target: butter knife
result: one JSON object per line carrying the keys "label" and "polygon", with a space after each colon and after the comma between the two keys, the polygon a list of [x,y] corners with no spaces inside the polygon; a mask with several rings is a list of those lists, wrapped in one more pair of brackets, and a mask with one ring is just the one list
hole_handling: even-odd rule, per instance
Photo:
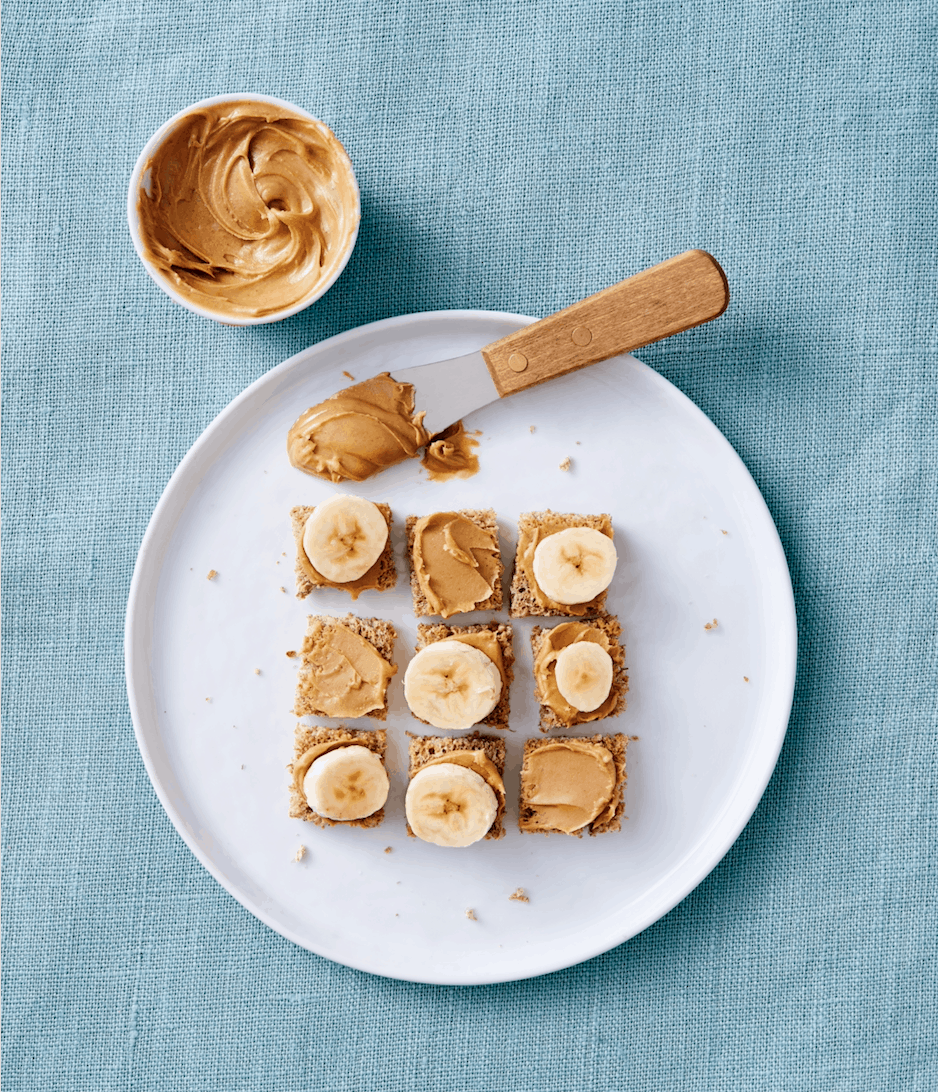
{"label": "butter knife", "polygon": [[722,314],[730,302],[726,275],[714,257],[701,250],[689,250],[643,271],[467,355],[390,372],[395,381],[414,385],[416,411],[425,410],[424,427],[433,435],[485,405],[538,384],[708,322]]}

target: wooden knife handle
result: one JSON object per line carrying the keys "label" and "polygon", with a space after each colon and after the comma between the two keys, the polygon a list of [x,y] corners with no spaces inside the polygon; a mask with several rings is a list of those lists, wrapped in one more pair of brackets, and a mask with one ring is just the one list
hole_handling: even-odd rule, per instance
{"label": "wooden knife handle", "polygon": [[689,250],[624,280],[481,349],[482,354],[501,397],[705,323],[721,315],[730,301],[726,276],[717,261],[703,250]]}

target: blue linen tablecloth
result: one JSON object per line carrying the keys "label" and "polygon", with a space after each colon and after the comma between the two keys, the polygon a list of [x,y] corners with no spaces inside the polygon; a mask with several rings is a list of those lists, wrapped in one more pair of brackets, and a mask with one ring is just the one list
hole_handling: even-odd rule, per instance
{"label": "blue linen tablecloth", "polygon": [[[246,3],[7,0],[3,52],[4,825],[3,1077],[6,1089],[445,1092],[703,1089],[923,1090],[936,1087],[936,521],[938,333],[936,3],[626,0]],[[367,321],[418,310],[470,307],[545,314],[689,246],[710,249],[725,265],[735,298],[724,319],[640,354],[708,412],[748,464],[775,517],[792,571],[802,643],[792,722],[777,770],[751,823],[713,875],[661,922],[605,956],[544,978],[495,987],[437,988],[378,979],[312,956],[265,928],[213,882],[177,836],[151,789],[134,741],[122,671],[123,614],[135,555],[149,516],[171,472],[205,426],[247,383],[304,346]],[[163,120],[192,101],[224,91],[260,91],[295,101],[330,123],[349,148],[363,191],[360,244],[339,283],[309,311],[270,328],[226,329],[176,308],[146,277],[132,250],[123,216],[127,179],[141,145]]]}

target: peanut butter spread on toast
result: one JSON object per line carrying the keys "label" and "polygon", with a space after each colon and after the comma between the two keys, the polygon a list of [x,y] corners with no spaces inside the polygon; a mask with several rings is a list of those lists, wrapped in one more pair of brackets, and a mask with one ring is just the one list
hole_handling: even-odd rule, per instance
{"label": "peanut butter spread on toast", "polygon": [[442,512],[423,517],[414,525],[413,542],[413,564],[418,583],[434,613],[446,618],[454,614],[472,611],[492,596],[494,587],[500,576],[497,541],[493,532],[483,528],[457,512]]}
{"label": "peanut butter spread on toast", "polygon": [[618,696],[614,685],[600,706],[589,712],[579,711],[564,698],[557,685],[555,671],[557,658],[562,650],[577,642],[587,641],[595,643],[611,654],[612,644],[608,636],[600,629],[581,622],[563,623],[543,632],[534,664],[534,672],[538,698],[541,703],[550,707],[563,724],[570,725],[605,718],[613,713],[618,701]]}
{"label": "peanut butter spread on toast", "polygon": [[525,759],[523,781],[525,787],[523,803],[533,812],[528,824],[532,830],[553,830],[574,833],[598,818],[601,823],[611,819],[615,809],[616,768],[612,752],[600,744],[585,740],[567,739],[546,744],[530,752]]}
{"label": "peanut butter spread on toast", "polygon": [[[319,619],[313,619],[304,640],[303,651],[304,669],[298,681],[298,694],[324,716],[354,718],[384,707],[387,684],[398,669],[382,657],[371,643],[339,622],[324,623]],[[302,715],[302,710],[297,708],[298,715]]]}

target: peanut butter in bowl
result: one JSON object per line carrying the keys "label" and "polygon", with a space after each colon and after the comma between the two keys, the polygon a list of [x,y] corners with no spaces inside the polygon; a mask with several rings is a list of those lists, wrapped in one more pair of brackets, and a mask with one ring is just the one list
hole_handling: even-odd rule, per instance
{"label": "peanut butter in bowl", "polygon": [[149,274],[177,302],[199,314],[233,325],[265,323],[290,316],[318,299],[340,275],[355,245],[360,219],[359,192],[351,162],[341,142],[324,123],[290,103],[261,96],[226,96],[197,103],[168,121],[146,145],[134,169],[128,197],[128,217],[135,246]]}

